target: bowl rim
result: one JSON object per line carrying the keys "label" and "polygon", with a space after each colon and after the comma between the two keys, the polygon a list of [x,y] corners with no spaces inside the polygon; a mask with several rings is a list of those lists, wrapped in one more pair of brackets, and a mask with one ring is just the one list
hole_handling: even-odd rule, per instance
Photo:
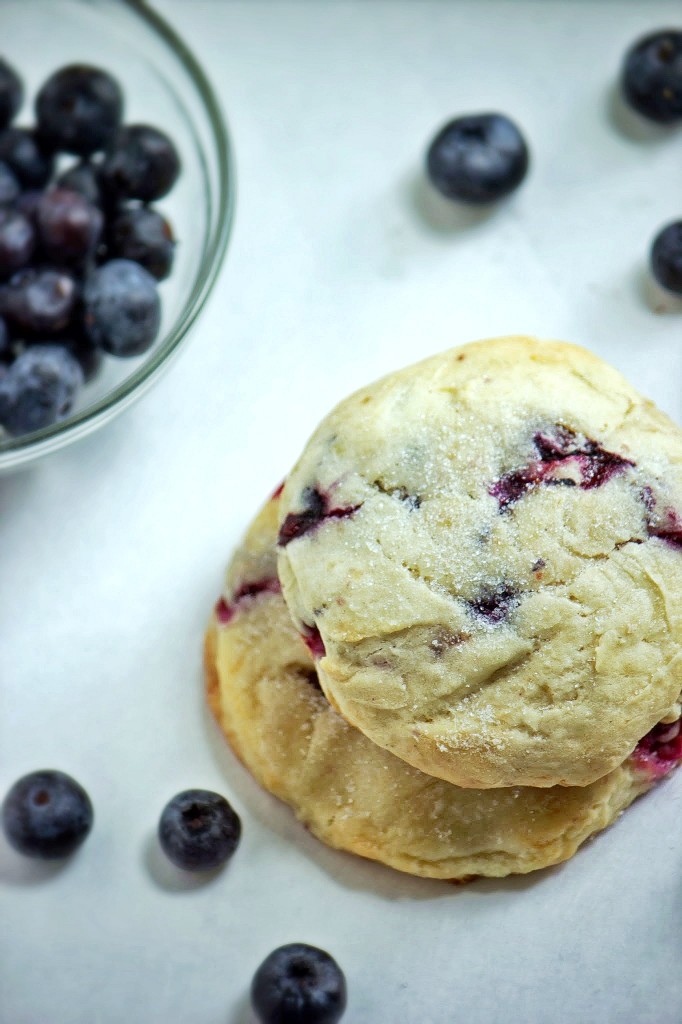
{"label": "bowl rim", "polygon": [[[233,223],[236,191],[234,154],[226,119],[214,89],[194,54],[166,20],[143,0],[115,0],[145,21],[152,31],[168,45],[188,73],[204,106],[215,144],[215,154],[217,165],[217,184],[215,202],[210,205],[217,210],[214,224],[209,223],[206,246],[192,290],[178,319],[147,360],[123,381],[104,396],[73,415],[48,427],[14,438],[3,438],[0,442],[0,471],[22,466],[94,431],[97,427],[122,411],[143,395],[170,363],[204,306],[223,264]],[[92,0],[78,0],[87,4]]]}

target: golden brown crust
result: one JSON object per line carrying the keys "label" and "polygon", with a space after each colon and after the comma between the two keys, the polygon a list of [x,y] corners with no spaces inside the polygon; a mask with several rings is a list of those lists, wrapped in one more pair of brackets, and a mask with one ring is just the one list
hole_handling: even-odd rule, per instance
{"label": "golden brown crust", "polygon": [[220,718],[221,711],[220,706],[219,678],[216,661],[217,654],[216,633],[215,629],[209,627],[205,632],[203,658],[206,698],[210,709],[216,719]]}

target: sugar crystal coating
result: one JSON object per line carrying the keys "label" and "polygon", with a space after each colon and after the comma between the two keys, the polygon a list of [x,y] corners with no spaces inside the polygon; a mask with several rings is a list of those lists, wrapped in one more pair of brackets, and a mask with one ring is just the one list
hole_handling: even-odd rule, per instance
{"label": "sugar crystal coating", "polygon": [[[210,705],[237,755],[265,788],[288,803],[310,831],[326,843],[420,876],[462,880],[478,874],[496,876],[533,870],[567,859],[590,834],[606,826],[636,797],[677,764],[682,752],[671,749],[679,733],[679,720],[654,729],[623,764],[609,774],[586,787],[463,789],[427,776],[381,748],[349,725],[323,697],[318,682],[320,667],[291,620],[281,595],[262,590],[255,597],[242,600],[227,625],[213,618],[206,637],[207,694]],[[241,591],[244,580],[266,579],[274,572],[277,519],[277,499],[267,502],[232,559],[225,588],[228,596]],[[443,633],[438,638],[441,652],[464,641],[462,637]]]}
{"label": "sugar crystal coating", "polygon": [[585,785],[614,769],[656,723],[669,717],[682,691],[682,577],[679,560],[682,535],[682,433],[608,366],[585,350],[561,343],[509,338],[463,346],[387,377],[346,400],[321,423],[288,478],[281,499],[278,569],[286,605],[303,636],[317,629],[325,653],[318,665],[323,688],[345,717],[372,740],[427,773],[469,787]]}

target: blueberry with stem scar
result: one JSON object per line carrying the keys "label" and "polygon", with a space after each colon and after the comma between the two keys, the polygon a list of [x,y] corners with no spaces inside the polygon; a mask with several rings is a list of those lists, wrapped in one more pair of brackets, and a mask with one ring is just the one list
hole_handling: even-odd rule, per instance
{"label": "blueberry with stem scar", "polygon": [[337,1024],[343,1015],[347,1001],[346,982],[342,970],[330,954],[316,947],[301,943],[294,943],[277,948],[263,961],[253,978],[251,989],[252,1005],[261,1024]]}
{"label": "blueberry with stem scar", "polygon": [[53,769],[34,772],[19,779],[8,792],[2,807],[2,824],[8,842],[19,852],[27,856],[48,860],[63,858],[73,853],[83,842],[92,828],[94,814],[91,801],[82,786],[67,774]]}
{"label": "blueberry with stem scar", "polygon": [[162,812],[158,827],[158,837],[163,851],[175,866],[185,871],[208,871],[221,867],[234,853],[241,837],[241,823],[239,817],[224,797],[214,792],[198,789],[190,789],[180,793],[171,799]]}

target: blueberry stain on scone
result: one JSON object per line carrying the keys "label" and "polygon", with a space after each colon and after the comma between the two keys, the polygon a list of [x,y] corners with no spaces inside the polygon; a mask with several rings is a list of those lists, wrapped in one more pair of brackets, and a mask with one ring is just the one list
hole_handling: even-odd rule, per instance
{"label": "blueberry stain on scone", "polygon": [[333,507],[329,493],[322,492],[313,486],[303,491],[301,503],[303,507],[301,511],[288,514],[279,530],[278,543],[280,547],[284,547],[291,542],[315,530],[328,520],[347,518],[351,516],[361,507],[359,504],[346,507]]}
{"label": "blueberry stain on scone", "polygon": [[679,719],[672,723],[659,723],[639,741],[632,755],[637,767],[657,778],[668,774],[682,759],[682,721]]}
{"label": "blueberry stain on scone", "polygon": [[306,626],[305,631],[301,632],[301,636],[312,657],[317,660],[325,656],[326,652],[325,646],[318,627],[314,626]]}
{"label": "blueberry stain on scone", "polygon": [[[450,649],[457,647],[471,638],[471,634],[464,632],[454,632],[445,628],[439,628],[433,637],[430,641],[430,647],[433,654],[436,659],[442,659]],[[390,662],[386,661],[386,667],[390,667]],[[377,664],[376,660],[372,663]]]}
{"label": "blueberry stain on scone", "polygon": [[222,595],[215,604],[215,614],[218,622],[224,625],[230,622],[241,605],[263,594],[279,594],[281,590],[280,580],[275,576],[241,583],[233,595],[231,601],[227,601]]}
{"label": "blueberry stain on scone", "polygon": [[676,547],[682,548],[682,522],[676,513],[670,511],[667,522],[662,525],[649,528],[650,536],[663,540],[669,544]]}
{"label": "blueberry stain on scone", "polygon": [[634,466],[634,462],[618,454],[607,450],[590,438],[581,439],[577,433],[569,428],[557,424],[553,435],[537,432],[532,441],[539,457],[527,465],[506,473],[494,482],[489,489],[489,493],[498,500],[501,511],[505,511],[519,500],[530,490],[540,485],[555,486],[576,486],[586,490],[604,485],[614,476]]}
{"label": "blueberry stain on scone", "polygon": [[508,583],[501,583],[495,587],[484,591],[474,599],[467,602],[469,608],[476,617],[483,620],[488,624],[495,625],[506,621],[514,607],[519,603],[520,597],[519,593]]}
{"label": "blueberry stain on scone", "polygon": [[601,486],[616,475],[635,465],[633,461],[613,452],[607,450],[590,438],[585,438],[582,442],[578,442],[578,435],[570,428],[558,426],[553,437],[539,433],[535,435],[534,442],[542,461],[548,465],[565,460],[576,459],[581,473],[581,478],[578,484],[583,490]]}
{"label": "blueberry stain on scone", "polygon": [[682,519],[676,511],[670,508],[665,508],[662,514],[657,513],[657,501],[650,486],[645,486],[641,493],[641,498],[645,508],[645,521],[648,535],[665,541],[673,546],[682,548]]}
{"label": "blueberry stain on scone", "polygon": [[[682,546],[682,431],[594,355],[561,343],[506,337],[447,352],[392,374],[342,402],[319,426],[289,476],[276,517],[278,529],[305,510],[302,495],[309,488],[331,495],[329,507],[363,505],[346,523],[313,529],[306,543],[279,545],[277,555],[284,600],[298,632],[315,622],[323,633],[326,655],[316,665],[328,699],[372,741],[429,775],[468,789],[589,785],[624,763],[640,739],[658,722],[675,720],[680,696],[679,646],[682,641],[682,583],[677,558]],[[462,643],[433,642],[441,630],[469,636]],[[642,491],[649,484],[657,503],[650,510]],[[318,497],[319,516],[328,510]]]}
{"label": "blueberry stain on scone", "polygon": [[[630,755],[636,742],[656,721],[677,719],[677,710],[655,716],[635,733],[616,769],[585,786],[462,788],[416,770],[354,728],[336,711],[336,695],[323,662],[314,667],[300,638],[305,625],[325,616],[325,637],[337,604],[312,601],[307,617],[293,620],[282,596],[249,598],[227,628],[217,630],[212,620],[207,639],[207,688],[211,707],[237,755],[265,788],[290,805],[308,830],[330,846],[368,857],[416,875],[461,881],[480,875],[500,876],[546,867],[569,858],[588,837],[617,818],[623,809],[662,778]],[[449,602],[457,614],[450,624],[419,623],[417,655],[432,681],[447,664],[470,656],[479,670],[481,651],[505,649],[512,640],[511,631],[471,630],[471,637],[462,633],[462,603]],[[267,577],[268,545],[274,550],[278,530],[277,510],[271,501],[261,512],[232,563],[228,580]],[[373,674],[377,696],[399,662],[401,635],[392,634],[386,644],[375,636],[363,645],[362,670]],[[485,744],[498,741],[490,727],[511,701],[493,703],[488,686],[484,690],[485,713],[475,724]],[[657,768],[673,754],[667,747],[676,737],[667,729],[656,734]],[[632,552],[634,558],[650,554],[672,562],[677,557],[646,543]],[[470,686],[460,707],[464,715],[470,713],[475,694]],[[485,574],[489,585],[523,577]],[[535,549],[524,551],[526,570],[539,559]],[[435,707],[432,702],[421,711],[421,720],[426,723]],[[417,518],[394,509],[403,525]],[[466,736],[465,756],[471,757],[471,736]],[[529,746],[527,729],[522,736],[524,755]],[[514,523],[495,517],[502,530]],[[436,735],[441,737],[442,718],[439,714]],[[519,621],[527,609],[519,607]]]}

